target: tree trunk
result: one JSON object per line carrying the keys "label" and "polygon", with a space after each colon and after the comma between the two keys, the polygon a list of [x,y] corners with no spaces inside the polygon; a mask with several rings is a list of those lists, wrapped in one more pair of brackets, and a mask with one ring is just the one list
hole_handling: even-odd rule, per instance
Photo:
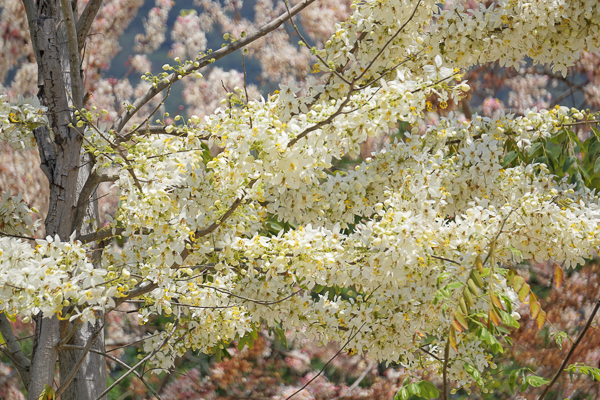
{"label": "tree trunk", "polygon": [[[29,22],[30,31],[38,66],[38,98],[47,107],[50,129],[42,127],[34,131],[41,159],[41,167],[50,182],[49,211],[45,222],[46,236],[58,235],[62,241],[67,241],[73,232],[81,228],[74,225],[74,218],[79,194],[91,171],[91,163],[81,163],[88,155],[82,155],[82,136],[74,129],[69,127],[69,123],[75,123],[72,105],[83,106],[83,97],[81,93],[82,81],[77,40],[73,40],[76,10],[62,10],[61,0],[24,0]],[[71,322],[58,320],[56,316],[39,315],[36,319],[36,330],[34,338],[34,352],[30,369],[32,378],[28,390],[28,400],[37,400],[46,385],[53,386],[57,356],[62,379],[68,377],[82,358],[82,350],[58,348],[58,344],[74,329]],[[106,387],[106,365],[103,355],[88,353],[71,383],[61,396],[61,400],[95,400]],[[103,315],[94,326],[87,324],[80,326],[66,343],[85,347],[88,339],[103,322]],[[85,219],[93,219],[97,213],[97,201],[88,201]],[[101,333],[92,345],[93,349],[104,352],[104,339]],[[84,224],[81,230],[91,231],[95,226]],[[72,2],[63,0],[62,4],[71,7]]]}

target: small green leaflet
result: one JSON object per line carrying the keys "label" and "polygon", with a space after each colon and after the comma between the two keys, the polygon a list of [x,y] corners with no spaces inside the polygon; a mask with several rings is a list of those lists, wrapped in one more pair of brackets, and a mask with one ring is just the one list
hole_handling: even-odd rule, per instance
{"label": "small green leaflet", "polygon": [[415,382],[405,386],[406,380],[405,380],[402,388],[398,391],[394,397],[394,400],[407,400],[413,395],[423,398],[428,399],[434,399],[439,397],[440,393],[438,389],[431,382],[420,380],[422,381]]}

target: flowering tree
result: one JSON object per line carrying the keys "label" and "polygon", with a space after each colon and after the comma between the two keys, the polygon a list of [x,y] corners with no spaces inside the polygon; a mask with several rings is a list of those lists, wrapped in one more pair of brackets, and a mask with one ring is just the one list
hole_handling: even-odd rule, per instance
{"label": "flowering tree", "polygon": [[[400,361],[409,370],[427,369],[441,375],[441,391],[425,380],[402,387],[397,396],[446,397],[450,387],[487,386],[492,353],[510,326],[519,326],[514,306],[527,299],[532,317],[540,328],[547,317],[533,291],[511,267],[524,260],[552,260],[568,268],[582,263],[600,244],[598,198],[588,187],[597,175],[598,131],[585,144],[592,170],[570,152],[540,159],[536,151],[552,152],[552,139],[572,138],[571,126],[596,123],[593,114],[563,107],[464,119],[451,112],[420,134],[417,126],[436,102],[443,109],[450,103],[459,104],[471,87],[461,79],[466,69],[495,61],[516,67],[525,57],[564,76],[582,51],[597,51],[600,44],[600,6],[593,0],[569,4],[544,1],[500,1],[467,9],[459,2],[440,9],[435,1],[365,1],[352,3],[353,15],[330,31],[322,28],[317,17],[303,19],[316,39],[331,32],[323,47],[309,47],[295,21],[314,0],[276,6],[268,19],[254,24],[238,19],[221,50],[206,50],[202,34],[188,35],[185,25],[199,23],[193,12],[178,20],[174,62],[157,75],[147,72],[133,102],[127,100],[134,90],[122,82],[102,82],[98,76],[103,57],[115,49],[96,44],[98,55],[82,67],[82,52],[93,21],[107,25],[106,34],[118,35],[125,23],[91,0],[80,13],[75,1],[23,1],[30,38],[19,56],[29,53],[38,72],[37,97],[10,102],[2,96],[0,136],[16,149],[36,147],[49,184],[45,239],[32,241],[39,224],[31,218],[32,209],[18,196],[3,196],[0,247],[2,285],[0,327],[8,353],[28,389],[28,399],[57,396],[81,399],[102,399],[114,384],[107,389],[101,335],[105,317],[120,306],[136,303],[142,324],[161,314],[168,322],[144,342],[145,355],[123,377],[149,361],[158,370],[169,370],[176,357],[190,349],[220,353],[233,339],[243,344],[255,339],[261,323],[279,332],[331,341],[379,360]],[[236,51],[247,49],[266,61],[271,54],[261,40],[288,40],[276,28],[289,21],[305,47],[288,53],[316,59],[313,72],[323,71],[319,81],[295,76],[289,62],[281,62],[277,79],[288,83],[266,98],[251,100],[251,86],[230,88],[224,107],[170,120],[155,113],[176,82],[201,77],[199,70]],[[331,172],[332,163],[345,155],[355,156],[369,137],[394,133],[400,120],[416,127],[345,174]],[[146,21],[146,34],[137,37],[138,51],[152,51],[161,43],[171,2],[159,1]],[[96,190],[102,182],[115,183],[121,200],[114,221],[101,228]],[[33,357],[25,357],[12,331],[10,319],[36,322]],[[125,105],[88,103],[87,92],[109,92]],[[219,25],[233,25],[229,14],[213,3],[203,3]],[[203,94],[201,86],[186,88],[188,99]],[[145,69],[147,58],[132,58],[132,67]],[[60,385],[54,385],[56,359],[60,370]],[[527,382],[539,386],[548,382],[535,376]],[[210,150],[214,145],[222,149],[215,157]],[[97,86],[85,88],[87,76]]]}

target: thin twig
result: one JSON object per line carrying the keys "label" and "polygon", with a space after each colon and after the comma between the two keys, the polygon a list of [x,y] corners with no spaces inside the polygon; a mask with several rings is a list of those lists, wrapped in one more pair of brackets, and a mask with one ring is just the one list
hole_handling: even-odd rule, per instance
{"label": "thin twig", "polygon": [[[289,19],[289,14],[286,12],[260,28],[259,30],[240,39],[197,60],[197,63],[186,67],[182,74],[173,73],[168,77],[151,88],[144,94],[136,99],[132,105],[133,107],[123,112],[115,122],[114,129],[119,134],[126,124],[140,108],[165,89],[180,80],[179,75],[183,77],[188,75],[198,70],[235,51],[244,47],[266,35],[280,26]],[[292,15],[295,15],[317,0],[303,0],[290,10]]]}
{"label": "thin twig", "polygon": [[597,313],[600,308],[600,300],[597,300],[594,308],[586,324],[575,342],[571,347],[566,357],[552,380],[546,387],[538,399],[539,400],[543,400],[548,393],[551,388],[556,382],[565,368],[574,352],[577,347],[582,340],[587,331],[590,327]]}
{"label": "thin twig", "polygon": [[447,400],[448,383],[447,376],[447,372],[449,359],[450,341],[450,337],[448,337],[445,348],[444,354],[443,375],[443,381],[442,400]]}
{"label": "thin twig", "polygon": [[329,364],[341,353],[350,342],[360,331],[366,323],[365,321],[358,329],[353,335],[351,335],[344,345],[340,349],[322,368],[317,374],[298,390],[284,400],[289,400],[297,394],[303,390],[317,378],[321,375]]}
{"label": "thin twig", "polygon": [[0,347],[0,350],[4,352],[11,360],[20,374],[25,385],[29,386],[30,376],[29,371],[31,362],[23,353],[19,343],[19,339],[16,338],[13,331],[12,326],[4,312],[0,316],[0,330],[5,342],[6,350]]}
{"label": "thin twig", "polygon": [[[126,363],[116,357],[113,356],[101,351],[93,349],[88,350],[93,353],[101,355],[115,362],[128,369],[131,367]],[[162,398],[145,380],[136,370],[132,372],[157,398],[157,399],[162,400]],[[67,348],[79,350],[83,350],[86,349],[82,346],[72,345],[64,345],[64,348]]]}
{"label": "thin twig", "polygon": [[17,235],[9,234],[4,232],[0,232],[0,236],[12,237],[15,238],[29,240],[36,240],[36,238],[32,237]]}
{"label": "thin twig", "polygon": [[437,259],[448,262],[453,263],[459,265],[461,264],[458,262],[457,261],[442,257],[433,255],[429,255],[429,257]]}
{"label": "thin twig", "polygon": [[[61,386],[57,389],[55,393],[55,397],[58,398],[67,388],[75,377],[77,373],[84,361],[91,347],[96,339],[102,331],[105,324],[103,323],[90,338],[87,344],[83,350],[83,353],[78,361],[64,381],[61,378]],[[99,400],[103,396],[100,396]]]}
{"label": "thin twig", "polygon": [[368,365],[364,371],[362,373],[352,384],[348,389],[348,394],[350,394],[360,383],[367,375],[371,370],[373,367],[375,363],[374,361],[370,361]]}
{"label": "thin twig", "polygon": [[76,25],[78,46],[78,50],[81,51],[86,41],[85,40],[95,18],[102,4],[103,0],[90,0],[87,4],[77,21]]}
{"label": "thin twig", "polygon": [[[247,88],[247,74],[245,64],[245,56],[242,51],[242,62],[244,81],[245,100],[246,108],[248,109],[249,98]],[[249,124],[251,129],[253,128],[253,124],[252,117],[250,114],[249,120]]]}
{"label": "thin twig", "polygon": [[62,12],[64,20],[64,24],[66,29],[66,34],[69,56],[69,60],[72,96],[74,106],[79,109],[83,108],[83,85],[80,72],[80,50],[78,44],[77,32],[76,27],[75,17],[69,0],[61,0]]}
{"label": "thin twig", "polygon": [[122,375],[117,379],[105,390],[100,394],[96,400],[100,400],[111,390],[115,387],[141,365],[143,364],[155,355],[161,349],[165,346],[172,337],[176,331],[179,323],[179,317],[174,321],[174,325],[172,330],[167,337],[163,340],[162,344],[155,349],[148,355],[138,362],[138,363],[131,367]]}

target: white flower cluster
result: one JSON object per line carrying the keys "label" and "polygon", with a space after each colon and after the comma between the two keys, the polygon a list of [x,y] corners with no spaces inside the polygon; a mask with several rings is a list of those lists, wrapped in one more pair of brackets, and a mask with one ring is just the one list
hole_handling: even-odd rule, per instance
{"label": "white flower cluster", "polygon": [[34,208],[30,208],[26,202],[23,199],[20,193],[16,196],[11,196],[10,193],[3,193],[0,202],[0,232],[11,235],[18,235],[33,236],[36,230],[40,225],[40,220],[33,221],[32,214],[39,212]]}
{"label": "white flower cluster", "polygon": [[35,140],[32,133],[33,129],[45,124],[47,124],[47,119],[45,114],[46,108],[41,106],[37,97],[24,98],[20,96],[15,104],[9,104],[7,95],[0,95],[0,140],[7,141],[14,149],[30,148],[35,146]]}
{"label": "white flower cluster", "polygon": [[600,4],[595,0],[558,1],[554,0],[502,0],[491,3],[488,8],[480,2],[478,9],[465,11],[463,6],[458,2],[441,12],[431,29],[433,34],[429,38],[430,49],[441,52],[448,60],[454,60],[460,66],[466,66],[499,60],[502,65],[518,67],[523,58],[528,57],[535,63],[548,64],[552,63],[555,70],[566,74],[568,67],[574,65],[582,51],[597,51],[600,47]]}
{"label": "white flower cluster", "polygon": [[[581,115],[564,108],[526,111],[523,118],[506,115],[461,122],[452,114],[421,136],[411,131],[348,173],[331,173],[334,158],[357,155],[367,137],[394,131],[399,120],[415,124],[424,113],[429,96],[437,96],[440,102],[457,101],[469,87],[448,64],[453,59],[459,67],[514,56],[520,60],[528,54],[530,37],[559,41],[570,52],[593,47],[597,40],[598,9],[590,4],[562,5],[564,17],[583,25],[585,40],[554,35],[557,20],[523,37],[539,20],[515,7],[555,10],[556,1],[499,2],[482,13],[439,12],[436,1],[368,0],[355,5],[355,12],[346,23],[339,24],[324,50],[317,52],[331,73],[328,82],[301,96],[298,88],[284,86],[269,98],[233,106],[226,104],[210,116],[176,120],[163,135],[135,135],[106,166],[122,165],[118,182],[122,202],[112,227],[128,238],[122,249],[107,249],[102,256],[103,269],[91,270],[83,249],[76,243],[41,242],[41,249],[28,249],[19,241],[3,238],[4,309],[26,316],[39,309],[58,312],[69,302],[78,306],[72,313],[91,320],[94,311],[110,304],[110,296],[126,296],[135,285],[153,285],[143,296],[142,321],[156,314],[175,315],[177,322],[146,343],[146,351],[158,350],[158,366],[169,369],[175,356],[191,348],[209,351],[247,333],[261,321],[324,341],[337,340],[379,359],[400,360],[411,369],[428,362],[441,369],[439,359],[423,359],[421,337],[430,337],[432,350],[439,352],[451,338],[458,342],[449,367],[451,378],[467,386],[472,380],[465,364],[483,373],[489,360],[480,339],[456,329],[452,314],[461,305],[461,318],[511,320],[510,306],[517,299],[501,267],[523,260],[557,260],[574,267],[600,246],[600,209],[598,197],[587,189],[577,191],[565,180],[558,183],[543,164],[505,167],[502,159],[508,142],[527,152],[532,143],[571,123]],[[530,57],[562,69],[570,61],[545,50]],[[98,155],[112,151],[93,133],[89,150]],[[479,289],[473,285],[474,264],[489,253],[494,254],[476,277]],[[520,42],[502,52],[492,51],[497,45],[496,36]],[[473,35],[456,39],[461,23],[474,29]],[[224,149],[216,158],[209,155],[212,144]],[[281,224],[278,236],[267,233],[277,223]],[[26,265],[34,265],[33,278],[26,276]],[[481,54],[472,50],[481,43]]]}
{"label": "white flower cluster", "polygon": [[0,310],[12,316],[17,315],[27,322],[41,311],[45,315],[57,314],[62,318],[74,319],[79,318],[83,321],[94,321],[99,313],[105,311],[107,307],[114,306],[113,296],[117,293],[116,287],[106,287],[104,277],[107,271],[93,266],[88,260],[85,249],[78,241],[61,242],[58,237],[48,237],[44,240],[36,240],[37,246],[33,248],[22,240],[3,237],[0,241]]}

